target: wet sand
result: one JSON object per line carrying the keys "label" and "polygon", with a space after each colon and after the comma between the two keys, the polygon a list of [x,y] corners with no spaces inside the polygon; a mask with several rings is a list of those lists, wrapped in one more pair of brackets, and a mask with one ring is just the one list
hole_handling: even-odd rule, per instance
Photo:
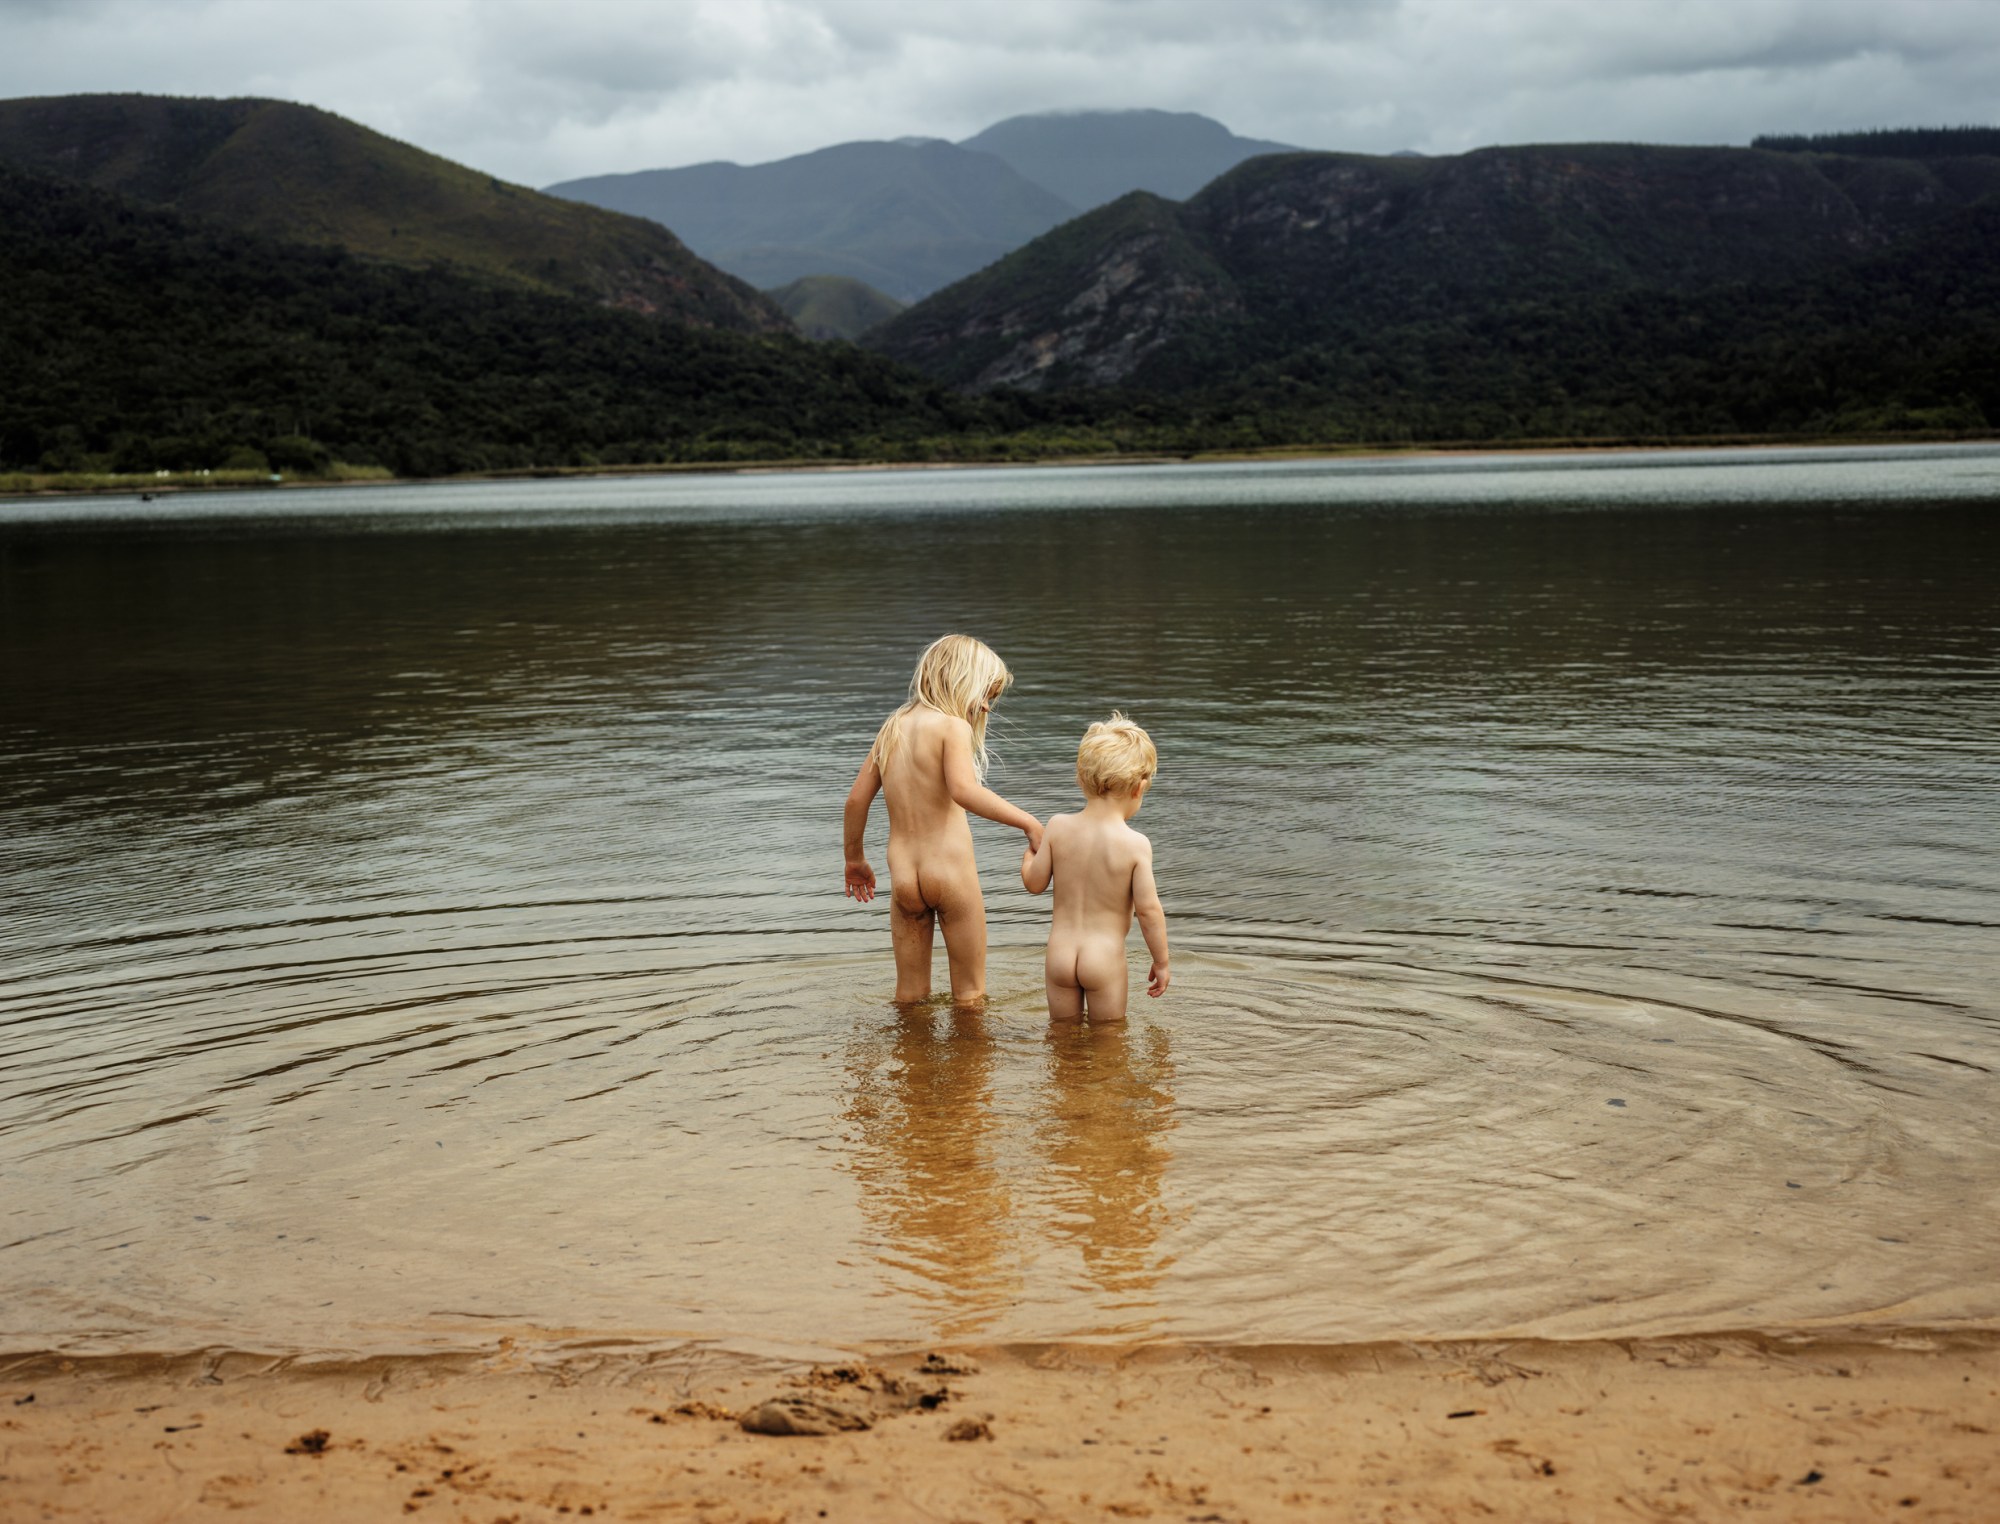
{"label": "wet sand", "polygon": [[[265,1518],[844,1520],[1690,1519],[1989,1520],[2000,1477],[2000,1333],[1868,1331],[1641,1340],[1219,1349],[1028,1346],[907,1354],[837,1367],[789,1368],[711,1352],[535,1358],[518,1353],[346,1363],[231,1355],[69,1361],[45,1356],[0,1361],[0,1516],[7,1520]],[[740,1420],[771,1402],[808,1420],[868,1423],[849,1432],[781,1437],[746,1431]]]}

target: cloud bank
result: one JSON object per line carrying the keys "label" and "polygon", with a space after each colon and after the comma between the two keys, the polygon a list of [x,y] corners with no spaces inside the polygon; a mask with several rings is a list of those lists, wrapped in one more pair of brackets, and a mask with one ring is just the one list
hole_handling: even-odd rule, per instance
{"label": "cloud bank", "polygon": [[1018,0],[419,0],[0,0],[0,97],[115,91],[207,96],[258,95],[308,102],[513,181],[537,185],[575,176],[728,159],[750,164],[856,138],[963,137],[1014,113],[1142,106],[1205,112],[1242,134],[1316,148],[1447,153],[1490,143],[1540,141],[1746,142],[1758,132],[1994,122],[1990,81],[2000,76],[2000,7],[1991,0],[1622,0]]}

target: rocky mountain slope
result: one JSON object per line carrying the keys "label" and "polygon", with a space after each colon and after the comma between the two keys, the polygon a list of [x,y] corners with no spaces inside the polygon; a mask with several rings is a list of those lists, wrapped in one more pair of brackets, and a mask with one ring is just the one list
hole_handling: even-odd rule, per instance
{"label": "rocky mountain slope", "polygon": [[194,100],[138,95],[85,95],[0,101],[0,160],[274,238],[341,248],[365,258],[416,268],[440,264],[507,285],[574,295],[683,324],[756,332],[786,331],[789,322],[761,293],[706,264],[658,224],[541,194],[432,155],[315,108],[264,99]]}
{"label": "rocky mountain slope", "polygon": [[1498,148],[1438,159],[1300,153],[1246,162],[1183,204],[1134,194],[1068,224],[871,332],[869,345],[968,390],[1126,385],[1181,392],[1305,351],[1366,345],[1392,354],[1384,335],[1499,320],[1514,312],[1553,310],[1641,293],[1682,293],[1804,276],[1874,254],[2000,188],[2000,158],[1976,156],[1928,161],[1729,149],[1588,145]]}

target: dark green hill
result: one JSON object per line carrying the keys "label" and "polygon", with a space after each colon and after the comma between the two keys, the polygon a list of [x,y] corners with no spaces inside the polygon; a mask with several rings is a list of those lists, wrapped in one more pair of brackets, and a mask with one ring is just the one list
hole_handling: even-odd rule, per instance
{"label": "dark green hill", "polygon": [[851,276],[901,300],[913,300],[988,263],[1074,215],[1075,208],[992,157],[936,141],[850,143],[754,167],[716,163],[573,180],[549,187],[550,194],[651,219],[673,229],[704,257],[766,290],[812,273]]}
{"label": "dark green hill", "polygon": [[1298,152],[1295,146],[1238,137],[1219,122],[1194,113],[1151,110],[1061,112],[1018,116],[996,123],[958,146],[999,157],[1028,179],[1049,189],[1079,209],[1090,210],[1138,190],[1181,201],[1246,159],[1263,154]]}
{"label": "dark green hill", "polygon": [[904,304],[857,280],[840,276],[816,275],[801,278],[767,293],[807,337],[819,340],[852,340],[903,310]]}
{"label": "dark green hill", "polygon": [[573,294],[681,323],[756,332],[784,331],[787,320],[756,291],[704,263],[657,225],[513,186],[310,107],[269,100],[191,100],[138,95],[89,95],[0,101],[0,160],[269,236],[341,248],[358,255],[414,268],[441,263],[509,285]]}
{"label": "dark green hill", "polygon": [[277,241],[0,166],[0,465],[26,469],[190,469],[222,465],[234,451],[257,451],[298,468],[326,455],[412,474],[537,465],[882,453],[901,441],[958,434],[985,411],[912,373],[845,346],[672,325],[576,299],[501,286],[447,269],[405,270],[328,248]]}
{"label": "dark green hill", "polygon": [[1475,315],[1417,321],[1352,335],[1342,343],[1303,344],[1267,363],[1209,373],[1201,382],[1161,396],[1116,389],[1088,394],[1088,405],[1106,428],[1130,447],[1168,441],[1239,447],[1306,442],[1872,435],[1989,431],[2000,417],[2000,201],[1992,198],[1946,215],[1879,252],[1808,275],[1678,292],[1617,292],[1570,302],[1524,303]]}
{"label": "dark green hill", "polygon": [[1301,153],[1252,159],[1182,205],[1134,196],[1091,213],[913,308],[869,335],[868,345],[967,389],[1127,385],[1169,394],[1194,392],[1300,352],[1347,349],[1389,354],[1388,334],[1493,321],[1519,309],[1561,311],[1637,294],[1685,294],[1746,282],[1778,283],[1845,266],[2000,188],[2000,158],[1963,158],[1937,163],[1718,149],[1588,145],[1491,149],[1444,160]]}

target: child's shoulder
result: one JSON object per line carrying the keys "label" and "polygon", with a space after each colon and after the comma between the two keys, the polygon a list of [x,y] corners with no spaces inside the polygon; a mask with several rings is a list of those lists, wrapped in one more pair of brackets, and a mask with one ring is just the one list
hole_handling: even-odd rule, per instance
{"label": "child's shoulder", "polygon": [[945,737],[957,736],[969,739],[973,730],[967,720],[926,706],[915,706],[903,711],[902,723],[907,734],[936,742]]}

